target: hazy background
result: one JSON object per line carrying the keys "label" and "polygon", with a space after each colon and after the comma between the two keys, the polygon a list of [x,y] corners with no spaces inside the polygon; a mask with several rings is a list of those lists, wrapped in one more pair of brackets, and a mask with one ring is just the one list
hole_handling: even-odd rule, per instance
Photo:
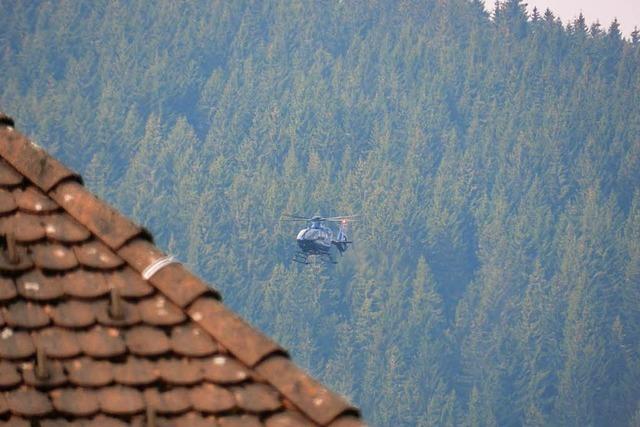
{"label": "hazy background", "polygon": [[[582,12],[589,25],[594,22],[598,21],[604,28],[608,28],[613,19],[617,18],[620,24],[623,35],[628,38],[634,27],[640,26],[640,1],[620,0],[611,0],[607,1],[593,0],[527,0],[529,13],[536,7],[542,14],[548,7],[557,16],[561,18],[564,23],[576,17]],[[493,2],[486,2],[488,8],[493,10],[494,6]]]}

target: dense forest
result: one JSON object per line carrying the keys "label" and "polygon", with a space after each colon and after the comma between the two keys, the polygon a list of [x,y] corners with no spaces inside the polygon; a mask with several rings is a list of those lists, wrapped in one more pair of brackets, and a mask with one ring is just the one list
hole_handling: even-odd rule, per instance
{"label": "dense forest", "polygon": [[[373,426],[575,426],[640,426],[640,32],[624,39],[616,22],[603,26],[586,22],[581,16],[564,24],[550,11],[527,12],[521,0],[505,0],[490,14],[481,0],[209,1],[1,1],[0,21],[0,109],[15,117],[18,128],[82,175],[90,189],[151,230],[159,246],[172,253],[220,290],[227,304],[289,349],[294,360],[330,387],[350,397]],[[279,222],[281,213],[339,215],[358,213],[362,218],[349,229],[356,245],[335,265],[302,266],[292,262],[298,224]]]}

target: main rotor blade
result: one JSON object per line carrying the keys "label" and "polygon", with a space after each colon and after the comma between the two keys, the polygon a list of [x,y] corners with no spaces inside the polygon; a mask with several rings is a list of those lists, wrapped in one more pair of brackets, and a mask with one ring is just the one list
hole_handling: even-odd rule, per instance
{"label": "main rotor blade", "polygon": [[296,215],[286,214],[282,214],[283,217],[285,217],[302,220],[309,220],[312,219],[307,217]]}
{"label": "main rotor blade", "polygon": [[339,221],[343,220],[354,221],[354,219],[360,216],[356,214],[357,215],[339,216],[323,218],[326,220],[329,221]]}
{"label": "main rotor blade", "polygon": [[309,221],[308,219],[300,218],[281,218],[280,221],[286,221],[301,222],[305,222]]}

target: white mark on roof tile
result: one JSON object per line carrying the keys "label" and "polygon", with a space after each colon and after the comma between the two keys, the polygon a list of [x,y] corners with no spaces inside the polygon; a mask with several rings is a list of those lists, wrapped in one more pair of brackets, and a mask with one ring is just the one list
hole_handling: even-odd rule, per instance
{"label": "white mark on roof tile", "polygon": [[66,254],[64,250],[60,248],[54,250],[54,254],[58,257],[62,257]]}
{"label": "white mark on roof tile", "polygon": [[99,257],[100,261],[107,263],[110,259],[109,255],[105,254],[101,254]]}
{"label": "white mark on roof tile", "polygon": [[43,208],[42,204],[40,203],[36,203],[34,206],[36,211],[41,211]]}
{"label": "white mark on roof tile", "polygon": [[87,251],[88,254],[91,255],[95,255],[97,253],[97,249],[94,247],[90,247]]}
{"label": "white mark on roof tile", "polygon": [[315,406],[319,406],[323,404],[324,400],[322,398],[318,397],[317,397],[313,399],[313,403]]}
{"label": "white mark on roof tile", "polygon": [[35,282],[26,282],[24,286],[25,286],[25,290],[30,291],[39,291],[40,287],[39,283]]}
{"label": "white mark on roof tile", "polygon": [[65,194],[63,198],[65,202],[68,202],[74,199],[74,196],[70,194]]}
{"label": "white mark on roof tile", "polygon": [[25,362],[21,364],[21,369],[24,370],[32,370],[33,368],[33,364],[29,362]]}
{"label": "white mark on roof tile", "polygon": [[227,361],[225,357],[221,356],[218,356],[213,358],[213,363],[216,365],[220,366],[225,365]]}
{"label": "white mark on roof tile", "polygon": [[236,374],[236,378],[239,380],[243,380],[247,378],[247,374],[243,371],[238,371]]}
{"label": "white mark on roof tile", "polygon": [[48,234],[52,234],[56,232],[56,227],[53,225],[50,224],[46,226],[45,229]]}
{"label": "white mark on roof tile", "polygon": [[13,333],[12,329],[7,327],[8,328],[4,328],[0,334],[0,336],[2,339],[6,339],[10,338],[13,334]]}
{"label": "white mark on roof tile", "polygon": [[108,335],[112,337],[115,337],[119,336],[119,330],[114,328],[109,328],[108,331]]}
{"label": "white mark on roof tile", "polygon": [[159,308],[163,308],[165,305],[165,299],[162,297],[158,297],[156,300],[156,307]]}
{"label": "white mark on roof tile", "polygon": [[200,334],[200,330],[194,328],[193,330],[193,334],[197,336],[201,335]]}
{"label": "white mark on roof tile", "polygon": [[198,312],[194,312],[191,316],[194,321],[199,321],[203,319],[203,317],[202,313]]}

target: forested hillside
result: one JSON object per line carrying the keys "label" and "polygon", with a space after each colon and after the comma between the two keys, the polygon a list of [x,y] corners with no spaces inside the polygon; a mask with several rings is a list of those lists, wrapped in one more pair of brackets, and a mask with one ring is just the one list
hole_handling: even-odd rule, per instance
{"label": "forested hillside", "polygon": [[[640,425],[640,33],[623,40],[616,22],[602,27],[578,19],[565,26],[548,11],[527,15],[521,0],[507,0],[490,16],[480,0],[364,1],[26,1],[0,0],[0,108],[15,118],[19,129],[84,176],[86,186],[153,231],[158,245],[181,259],[220,290],[228,304],[291,351],[293,358],[328,386],[349,396],[373,426]],[[362,219],[351,229],[356,246],[334,266],[303,267],[291,262],[298,225],[277,220],[284,213],[333,215],[359,213]]]}

